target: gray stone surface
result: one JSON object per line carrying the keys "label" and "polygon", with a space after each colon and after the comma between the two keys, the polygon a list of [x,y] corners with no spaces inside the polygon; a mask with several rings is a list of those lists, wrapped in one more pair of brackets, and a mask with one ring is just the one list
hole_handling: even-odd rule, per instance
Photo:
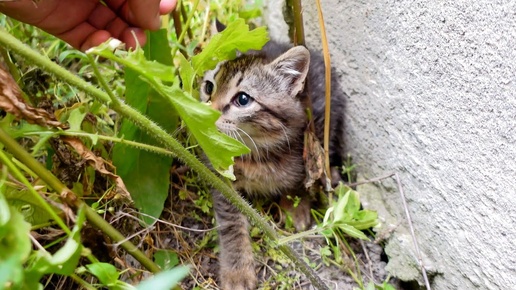
{"label": "gray stone surface", "polygon": [[[333,63],[342,79],[342,87],[350,95],[347,111],[348,148],[363,180],[391,172],[398,172],[404,188],[418,241],[432,279],[432,289],[516,289],[516,0],[441,1],[409,0],[395,1],[323,0],[323,6]],[[396,185],[391,179],[383,182],[359,187],[367,206],[378,209],[384,220],[380,234],[390,236],[387,252],[390,256],[389,270],[397,276],[408,280],[420,278],[407,222]],[[320,38],[314,1],[304,1],[306,34],[310,48],[320,48]]]}

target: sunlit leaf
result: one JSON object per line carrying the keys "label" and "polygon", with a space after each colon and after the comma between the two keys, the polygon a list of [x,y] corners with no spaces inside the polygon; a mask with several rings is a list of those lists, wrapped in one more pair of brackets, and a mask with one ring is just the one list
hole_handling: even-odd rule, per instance
{"label": "sunlit leaf", "polygon": [[23,266],[31,251],[31,243],[29,238],[30,226],[24,219],[22,215],[14,209],[8,205],[7,201],[3,194],[0,191],[0,289],[7,283],[13,283],[13,285],[20,285],[23,280]]}
{"label": "sunlit leaf", "polygon": [[203,149],[215,169],[221,171],[227,170],[233,163],[233,157],[251,152],[248,148],[238,141],[218,131],[215,122],[219,117],[221,113],[202,103],[200,103],[177,86],[171,87],[159,85],[159,90],[171,97],[167,98],[174,106],[183,120],[188,126],[189,129]]}
{"label": "sunlit leaf", "polygon": [[87,265],[86,266],[86,267],[90,273],[91,273],[97,277],[101,283],[108,286],[116,284],[120,275],[116,267],[111,264],[107,263],[97,262],[98,263],[94,263]]}
{"label": "sunlit leaf", "polygon": [[337,224],[334,225],[339,228],[343,231],[343,232],[352,237],[361,239],[366,240],[368,240],[367,236],[362,232],[354,227],[347,224],[341,223]]}
{"label": "sunlit leaf", "polygon": [[137,289],[141,290],[154,289],[171,289],[184,278],[188,275],[189,271],[189,267],[181,266],[182,267],[177,267],[173,269],[161,272],[157,274],[153,277],[144,281],[137,286]]}
{"label": "sunlit leaf", "polygon": [[222,60],[234,59],[237,55],[237,51],[244,53],[250,50],[258,50],[262,48],[268,40],[267,32],[265,27],[261,27],[250,31],[248,26],[243,19],[238,19],[228,24],[228,26],[223,31],[213,36],[209,43],[200,54],[192,57],[192,65],[197,74],[201,75],[207,70],[212,69]]}
{"label": "sunlit leaf", "polygon": [[[204,151],[216,170],[225,171],[233,164],[233,157],[250,152],[247,147],[224,134],[220,133],[214,125],[221,113],[201,104],[188,93],[180,89],[179,82],[170,77],[175,68],[167,67],[154,61],[146,61],[140,49],[122,56],[115,53],[106,43],[98,47],[88,51],[88,53],[94,53],[113,60],[123,64],[139,73],[141,78],[147,81],[159,94],[170,102]],[[214,68],[218,62],[236,57],[236,51],[245,52],[251,49],[261,49],[268,39],[265,28],[259,28],[251,31],[241,18],[229,24],[225,30],[214,37],[201,53],[192,58],[192,68],[196,74],[202,75],[205,70]],[[193,79],[191,67],[187,67],[180,71],[187,87],[185,91],[191,91],[190,87]],[[173,86],[165,85],[162,81],[173,81]]]}

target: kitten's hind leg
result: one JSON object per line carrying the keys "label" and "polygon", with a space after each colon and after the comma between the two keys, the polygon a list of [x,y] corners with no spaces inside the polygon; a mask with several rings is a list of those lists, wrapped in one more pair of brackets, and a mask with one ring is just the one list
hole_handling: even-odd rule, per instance
{"label": "kitten's hind leg", "polygon": [[212,189],[212,193],[214,204],[214,208],[218,225],[218,230],[220,245],[220,255],[219,259],[220,269],[221,288],[225,290],[249,290],[256,289],[257,282],[252,249],[248,228],[248,222],[245,216],[222,196],[220,192]]}

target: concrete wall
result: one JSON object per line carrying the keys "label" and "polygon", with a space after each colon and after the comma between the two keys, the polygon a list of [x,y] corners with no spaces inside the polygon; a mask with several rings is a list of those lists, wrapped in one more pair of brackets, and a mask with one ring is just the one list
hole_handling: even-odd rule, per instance
{"label": "concrete wall", "polygon": [[[478,0],[474,1],[378,0],[322,0],[333,63],[341,77],[343,89],[348,93],[347,124],[348,149],[358,167],[359,179],[369,179],[391,172],[399,172],[419,244],[432,279],[432,289],[516,289],[516,0]],[[386,250],[390,257],[388,268],[392,274],[407,280],[421,279],[396,184],[389,180],[360,187],[366,207],[378,209],[385,220],[379,234],[390,238]],[[321,48],[316,9],[312,1],[303,1],[306,32],[309,47]]]}

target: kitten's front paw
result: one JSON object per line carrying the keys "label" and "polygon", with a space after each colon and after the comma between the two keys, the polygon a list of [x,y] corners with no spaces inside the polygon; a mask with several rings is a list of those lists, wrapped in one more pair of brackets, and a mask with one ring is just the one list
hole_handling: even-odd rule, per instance
{"label": "kitten's front paw", "polygon": [[221,269],[221,275],[222,285],[221,289],[226,290],[252,290],[256,289],[257,280],[253,264],[238,269],[224,268]]}

